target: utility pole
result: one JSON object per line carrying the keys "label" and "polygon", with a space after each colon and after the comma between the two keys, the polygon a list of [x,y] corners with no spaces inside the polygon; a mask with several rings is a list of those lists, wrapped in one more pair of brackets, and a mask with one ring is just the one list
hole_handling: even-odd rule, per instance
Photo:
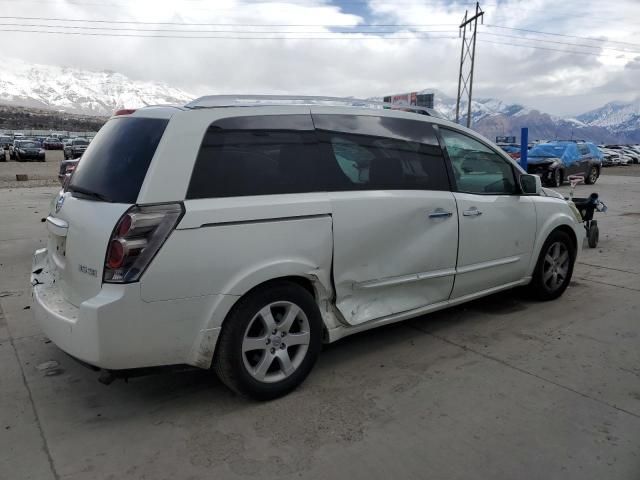
{"label": "utility pole", "polygon": [[[480,7],[478,2],[476,2],[475,13],[472,17],[468,18],[468,11],[465,11],[465,15],[462,22],[459,27],[459,35],[462,39],[457,99],[456,108],[456,123],[459,123],[460,117],[460,109],[462,97],[466,97],[468,104],[468,108],[466,126],[470,128],[471,122],[471,106],[476,43],[477,27],[478,18],[483,22],[483,17],[484,13]],[[470,35],[467,37],[467,26],[469,26]],[[467,67],[468,63],[471,66]]]}

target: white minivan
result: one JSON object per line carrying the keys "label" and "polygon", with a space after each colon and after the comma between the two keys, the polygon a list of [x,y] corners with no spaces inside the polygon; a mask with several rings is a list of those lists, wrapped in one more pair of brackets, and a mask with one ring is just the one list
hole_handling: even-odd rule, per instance
{"label": "white minivan", "polygon": [[540,178],[527,174],[502,151],[477,133],[435,116],[391,109],[367,101],[302,99],[204,97],[182,107],[151,107],[121,112],[109,120],[88,147],[74,174],[53,202],[46,224],[49,232],[47,247],[34,252],[32,280],[35,315],[45,334],[69,355],[113,374],[143,367],[185,365],[215,370],[223,382],[236,391],[261,400],[287,394],[304,380],[318,357],[322,344],[357,332],[431,312],[517,286],[527,285],[541,299],[555,299],[566,289],[585,234],[578,211],[557,193],[540,188]]}

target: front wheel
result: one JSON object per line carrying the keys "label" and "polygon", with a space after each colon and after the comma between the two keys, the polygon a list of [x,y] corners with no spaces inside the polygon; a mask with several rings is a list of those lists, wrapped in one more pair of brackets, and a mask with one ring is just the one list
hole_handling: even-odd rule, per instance
{"label": "front wheel", "polygon": [[214,359],[214,368],[221,381],[234,391],[258,400],[269,400],[286,394],[301,384],[313,367],[321,349],[323,325],[319,310],[312,295],[302,287],[290,282],[275,282],[248,294],[240,300],[224,322]]}
{"label": "front wheel", "polygon": [[568,234],[562,231],[556,230],[549,235],[542,248],[536,266],[531,284],[532,291],[536,298],[540,300],[551,300],[560,297],[566,289],[571,279],[576,255],[576,250],[571,239]]}
{"label": "front wheel", "polygon": [[553,172],[552,177],[549,179],[548,183],[550,187],[559,188],[562,184],[562,182],[563,178],[561,170],[557,168],[553,170]]}
{"label": "front wheel", "polygon": [[585,183],[588,184],[593,184],[597,181],[598,177],[598,169],[594,166],[592,166],[589,171],[588,175],[585,179]]}

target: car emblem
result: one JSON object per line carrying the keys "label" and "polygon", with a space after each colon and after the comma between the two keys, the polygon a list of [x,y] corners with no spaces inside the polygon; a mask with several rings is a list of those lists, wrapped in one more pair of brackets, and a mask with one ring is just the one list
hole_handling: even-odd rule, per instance
{"label": "car emblem", "polygon": [[55,213],[58,213],[61,209],[64,203],[65,198],[64,195],[61,195],[57,200],[55,206]]}

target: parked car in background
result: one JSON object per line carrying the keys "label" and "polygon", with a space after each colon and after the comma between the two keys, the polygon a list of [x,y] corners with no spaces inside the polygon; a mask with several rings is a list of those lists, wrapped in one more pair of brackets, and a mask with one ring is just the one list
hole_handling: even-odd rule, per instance
{"label": "parked car in background", "polygon": [[0,148],[3,150],[9,150],[9,149],[13,142],[13,137],[5,135],[1,135],[3,136],[0,136]]}
{"label": "parked car in background", "polygon": [[43,147],[47,150],[62,150],[63,148],[63,144],[61,140],[55,137],[49,137],[44,140]]}
{"label": "parked car in background", "polygon": [[585,177],[585,183],[592,184],[596,182],[600,174],[603,155],[595,145],[589,142],[555,141],[556,142],[541,143],[534,146],[528,153],[528,172],[540,176],[544,184],[555,187],[560,186],[571,175],[581,175]]}
{"label": "parked car in background", "polygon": [[86,150],[89,143],[86,139],[82,138],[73,138],[64,148],[64,159],[75,159],[81,157]]}
{"label": "parked car in background", "polygon": [[519,159],[521,156],[521,149],[520,145],[514,144],[498,144],[499,147],[508,154],[511,158],[515,159]]}
{"label": "parked car in background", "polygon": [[82,157],[66,189],[58,194],[47,217],[48,245],[34,253],[32,276],[34,314],[45,335],[63,350],[113,377],[122,369],[181,364],[215,370],[224,383],[237,392],[264,400],[284,395],[305,380],[320,353],[322,343],[524,285],[540,300],[556,299],[567,289],[585,234],[579,211],[559,194],[542,188],[539,177],[526,174],[519,165],[485,137],[452,122],[421,114],[367,107],[367,101],[319,104],[314,97],[305,104],[265,103],[262,98],[236,106],[225,97],[200,99],[180,108],[145,108],[110,118]]}
{"label": "parked car in background", "polygon": [[13,159],[17,161],[28,161],[28,160],[45,162],[45,152],[39,142],[31,140],[15,140],[13,147]]}
{"label": "parked car in background", "polygon": [[606,145],[605,148],[610,151],[618,153],[620,162],[618,163],[621,165],[625,165],[637,163],[640,163],[640,154],[634,149],[628,146],[624,145]]}

